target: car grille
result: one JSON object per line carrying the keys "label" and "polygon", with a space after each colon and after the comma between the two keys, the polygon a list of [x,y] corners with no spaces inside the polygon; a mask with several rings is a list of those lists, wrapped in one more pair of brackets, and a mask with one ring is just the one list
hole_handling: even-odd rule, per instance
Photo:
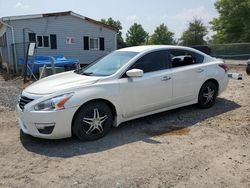
{"label": "car grille", "polygon": [[23,96],[21,96],[19,102],[19,107],[23,110],[25,105],[29,103],[35,99],[31,99],[27,97]]}

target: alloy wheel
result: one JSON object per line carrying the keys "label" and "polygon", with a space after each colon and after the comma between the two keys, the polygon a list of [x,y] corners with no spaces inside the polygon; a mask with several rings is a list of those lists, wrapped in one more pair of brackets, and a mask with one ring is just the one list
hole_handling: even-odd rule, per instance
{"label": "alloy wheel", "polygon": [[204,100],[204,104],[208,104],[209,102],[213,102],[215,92],[212,88],[208,86],[206,90],[208,91],[206,92],[204,92],[203,95]]}
{"label": "alloy wheel", "polygon": [[105,102],[99,101],[92,101],[94,102],[89,102],[82,106],[77,112],[74,119],[73,124],[72,131],[75,136],[82,140],[88,140],[90,141],[99,139],[106,135],[110,130],[112,127],[114,119],[113,114],[111,109]]}
{"label": "alloy wheel", "polygon": [[215,103],[217,96],[218,92],[218,88],[215,83],[211,81],[208,81],[204,83],[201,88],[198,97],[198,103],[199,107],[204,108],[208,108],[212,107]]}
{"label": "alloy wheel", "polygon": [[85,132],[85,133],[89,135],[93,133],[95,134],[102,133],[103,131],[103,124],[106,120],[109,117],[106,115],[101,116],[99,111],[96,107],[93,111],[93,117],[89,118],[90,117],[84,117],[83,120],[84,124],[83,125],[84,127],[83,128]]}

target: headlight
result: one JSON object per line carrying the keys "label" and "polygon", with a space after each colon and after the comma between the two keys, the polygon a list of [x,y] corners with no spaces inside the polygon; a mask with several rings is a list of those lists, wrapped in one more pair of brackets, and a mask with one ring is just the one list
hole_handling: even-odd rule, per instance
{"label": "headlight", "polygon": [[73,93],[68,93],[70,94],[66,94],[55,97],[42,102],[34,106],[34,109],[37,111],[49,111],[60,110],[65,109],[64,105],[73,95]]}

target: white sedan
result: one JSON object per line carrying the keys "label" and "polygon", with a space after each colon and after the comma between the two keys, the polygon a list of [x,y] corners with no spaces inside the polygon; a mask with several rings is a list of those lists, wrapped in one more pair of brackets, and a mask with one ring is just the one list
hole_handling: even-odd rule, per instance
{"label": "white sedan", "polygon": [[140,117],[180,107],[197,103],[201,108],[208,108],[214,105],[217,96],[226,89],[228,84],[227,67],[223,61],[213,58],[201,52],[191,48],[176,46],[140,46],[127,48],[115,51],[98,61],[82,69],[58,74],[45,78],[34,83],[28,87],[21,93],[17,108],[19,115],[19,123],[20,127],[24,133],[37,137],[51,139],[56,139],[70,137],[74,135],[80,139],[89,140],[96,140],[106,135],[113,126],[117,126],[123,122]]}

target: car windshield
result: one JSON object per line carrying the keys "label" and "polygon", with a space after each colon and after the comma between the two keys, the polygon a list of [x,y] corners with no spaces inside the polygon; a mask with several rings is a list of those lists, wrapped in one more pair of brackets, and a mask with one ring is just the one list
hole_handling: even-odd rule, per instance
{"label": "car windshield", "polygon": [[130,60],[138,54],[138,52],[120,51],[115,51],[99,60],[97,62],[93,63],[86,67],[77,71],[75,71],[79,74],[81,74],[91,76],[108,76],[113,74],[116,72],[124,65]]}

